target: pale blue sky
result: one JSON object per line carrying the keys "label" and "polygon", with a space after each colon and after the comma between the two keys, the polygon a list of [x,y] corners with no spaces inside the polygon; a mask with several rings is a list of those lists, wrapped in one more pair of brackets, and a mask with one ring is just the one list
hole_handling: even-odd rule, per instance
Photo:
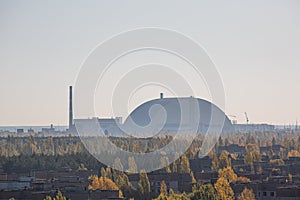
{"label": "pale blue sky", "polygon": [[[223,79],[226,95],[226,114],[237,115],[239,123],[245,122],[244,114],[246,110],[252,123],[291,124],[300,119],[300,86],[300,2],[296,0],[292,1],[202,1],[126,1],[55,1],[5,1],[1,0],[0,6],[0,125],[47,125],[51,123],[58,125],[68,124],[68,86],[74,83],[81,64],[93,48],[108,37],[123,31],[141,27],[159,27],[173,29],[192,37],[205,48],[215,63]],[[103,116],[110,116],[109,110],[104,109]]]}

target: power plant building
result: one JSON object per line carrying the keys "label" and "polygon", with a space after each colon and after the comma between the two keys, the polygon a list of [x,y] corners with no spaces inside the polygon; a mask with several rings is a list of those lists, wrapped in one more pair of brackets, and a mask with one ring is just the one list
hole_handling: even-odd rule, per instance
{"label": "power plant building", "polygon": [[[234,131],[232,123],[222,110],[215,105],[205,100],[193,97],[173,98],[164,98],[161,92],[160,98],[145,102],[132,111],[122,124],[122,117],[112,118],[95,118],[97,119],[102,130],[106,135],[128,135],[125,133],[134,133],[138,134],[153,133],[176,133],[180,132],[185,133],[197,132],[206,133],[209,129],[216,130],[223,132],[230,132]],[[73,119],[72,94],[72,86],[70,86],[69,125],[68,131],[74,133],[76,130]],[[82,122],[90,119],[76,119]],[[218,118],[221,120],[214,121],[213,118]]]}

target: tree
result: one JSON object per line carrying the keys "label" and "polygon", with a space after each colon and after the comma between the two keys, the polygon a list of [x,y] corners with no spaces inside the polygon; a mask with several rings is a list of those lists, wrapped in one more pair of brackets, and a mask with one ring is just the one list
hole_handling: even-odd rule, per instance
{"label": "tree", "polygon": [[253,158],[250,151],[248,150],[246,150],[246,153],[244,161],[245,164],[249,165],[253,164]]}
{"label": "tree", "polygon": [[178,166],[180,162],[179,156],[180,155],[176,152],[174,156],[174,161],[172,165],[172,172],[178,172]]}
{"label": "tree", "polygon": [[288,175],[289,179],[289,182],[292,183],[293,182],[293,178],[292,174],[289,173]]}
{"label": "tree", "polygon": [[243,146],[243,140],[242,142],[241,138],[239,138],[238,141],[239,146]]}
{"label": "tree", "polygon": [[167,166],[166,169],[166,173],[171,173],[171,169],[170,166]]}
{"label": "tree", "polygon": [[150,194],[150,183],[146,172],[141,172],[140,175],[140,179],[138,183],[138,190],[140,195],[140,199],[147,200],[151,199]]}
{"label": "tree", "polygon": [[219,137],[219,141],[218,142],[219,146],[223,146],[224,145],[223,142],[222,137]]}
{"label": "tree", "polygon": [[178,172],[183,173],[189,173],[190,171],[190,164],[188,159],[186,155],[184,154],[183,154],[180,160],[180,164],[179,167]]}
{"label": "tree", "polygon": [[217,200],[217,196],[216,192],[214,188],[211,184],[203,184],[205,185],[196,184],[193,188],[190,198],[190,200]]}
{"label": "tree", "polygon": [[220,168],[217,167],[219,167],[219,163],[217,155],[215,151],[213,151],[212,158],[212,171],[216,171]]}
{"label": "tree", "polygon": [[127,175],[124,173],[120,172],[118,176],[116,177],[115,182],[116,184],[125,196],[130,197],[128,196],[132,197],[133,196],[132,191],[132,186],[129,180]]}
{"label": "tree", "polygon": [[138,171],[137,172],[137,167],[134,157],[128,157],[128,170],[126,170],[130,173],[137,173]]}
{"label": "tree", "polygon": [[237,182],[248,183],[252,182],[251,181],[250,179],[246,177],[241,176],[237,178]]}
{"label": "tree", "polygon": [[246,145],[251,144],[255,144],[255,140],[253,136],[249,134],[248,133],[246,140]]}
{"label": "tree", "polygon": [[229,152],[225,150],[221,152],[219,159],[219,169],[222,169],[226,167],[231,166],[231,159],[229,157]]}
{"label": "tree", "polygon": [[95,190],[99,189],[104,190],[119,190],[118,186],[110,179],[109,178],[105,178],[101,176],[100,178],[97,176],[93,176],[90,178],[92,181],[92,182],[88,187],[89,190]]}
{"label": "tree", "polygon": [[271,160],[273,158],[274,154],[273,149],[270,147],[268,151],[268,159]]}
{"label": "tree", "polygon": [[51,196],[47,195],[44,200],[52,200]]}
{"label": "tree", "polygon": [[254,167],[253,162],[260,161],[261,161],[261,157],[259,147],[255,144],[254,144],[251,143],[246,146],[246,153],[244,161],[244,163],[250,166],[251,168],[251,172],[254,173]]}
{"label": "tree", "polygon": [[288,153],[286,148],[280,148],[280,150],[279,155],[281,159],[285,159],[286,158]]}
{"label": "tree", "polygon": [[229,183],[225,178],[222,177],[218,179],[214,186],[217,192],[218,196],[219,199],[226,200],[234,200],[234,193]]}
{"label": "tree", "polygon": [[221,179],[221,177],[225,179],[230,183],[238,181],[237,180],[237,176],[234,171],[233,171],[231,167],[227,167],[223,169],[220,169],[218,172],[219,179],[220,177]]}
{"label": "tree", "polygon": [[87,171],[88,170],[83,163],[80,163],[79,168],[78,166],[78,171]]}
{"label": "tree", "polygon": [[170,173],[171,171],[170,167],[168,166],[170,162],[169,163],[169,158],[166,156],[162,156],[160,159],[160,166],[161,168],[165,168],[167,173]]}
{"label": "tree", "polygon": [[119,171],[123,171],[123,166],[119,157],[118,156],[115,160],[113,165],[114,169],[118,170]]}
{"label": "tree", "polygon": [[288,152],[288,157],[300,157],[300,153],[296,150],[292,150]]}
{"label": "tree", "polygon": [[53,199],[56,200],[66,200],[66,197],[62,195],[62,194],[59,190],[55,198]]}
{"label": "tree", "polygon": [[224,145],[227,146],[229,145],[229,141],[228,138],[225,138],[225,142]]}
{"label": "tree", "polygon": [[160,194],[165,195],[169,194],[168,193],[167,190],[167,186],[165,182],[166,181],[162,181],[160,187]]}
{"label": "tree", "polygon": [[284,165],[284,160],[280,159],[274,159],[269,161],[271,165],[272,164],[279,165],[281,166]]}
{"label": "tree", "polygon": [[196,183],[197,182],[194,176],[194,175],[193,171],[190,171],[190,175],[192,180],[192,183]]}
{"label": "tree", "polygon": [[106,173],[106,178],[112,179],[113,178],[112,171],[110,167],[108,167],[107,166],[106,171],[105,175]]}
{"label": "tree", "polygon": [[252,189],[244,188],[244,189],[240,195],[238,196],[238,200],[255,200],[255,195]]}
{"label": "tree", "polygon": [[104,167],[101,167],[100,172],[102,177],[107,178],[106,171]]}

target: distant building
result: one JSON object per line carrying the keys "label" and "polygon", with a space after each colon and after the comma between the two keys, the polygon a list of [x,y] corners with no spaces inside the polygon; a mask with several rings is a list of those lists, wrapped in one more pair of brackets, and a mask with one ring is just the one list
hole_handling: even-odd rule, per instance
{"label": "distant building", "polygon": [[264,124],[233,124],[233,125],[235,132],[249,133],[260,132],[271,132],[275,130],[275,126],[274,125]]}
{"label": "distant building", "polygon": [[191,97],[169,98],[165,98],[161,95],[161,99],[155,99],[144,103],[136,108],[125,121],[124,128],[130,132],[136,132],[140,133],[155,132],[166,133],[164,132],[175,133],[179,132],[186,133],[190,133],[194,131],[201,133],[206,133],[210,127],[213,130],[219,130],[222,132],[231,132],[234,130],[231,122],[222,110],[210,102],[202,99]]}
{"label": "distant building", "polygon": [[31,134],[35,133],[33,132],[35,131],[31,128],[29,128],[27,132]]}
{"label": "distant building", "polygon": [[17,133],[19,134],[24,133],[24,129],[17,129]]}
{"label": "distant building", "polygon": [[51,123],[50,128],[42,128],[42,132],[41,130],[42,133],[47,133],[51,134],[55,133],[55,128],[53,127],[53,123],[52,125]]}

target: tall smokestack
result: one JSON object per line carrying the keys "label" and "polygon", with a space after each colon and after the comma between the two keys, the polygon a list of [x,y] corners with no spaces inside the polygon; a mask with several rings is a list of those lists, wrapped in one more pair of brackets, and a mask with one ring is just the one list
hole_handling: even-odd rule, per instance
{"label": "tall smokestack", "polygon": [[72,100],[72,86],[69,86],[69,130],[71,130],[73,125],[73,115]]}

